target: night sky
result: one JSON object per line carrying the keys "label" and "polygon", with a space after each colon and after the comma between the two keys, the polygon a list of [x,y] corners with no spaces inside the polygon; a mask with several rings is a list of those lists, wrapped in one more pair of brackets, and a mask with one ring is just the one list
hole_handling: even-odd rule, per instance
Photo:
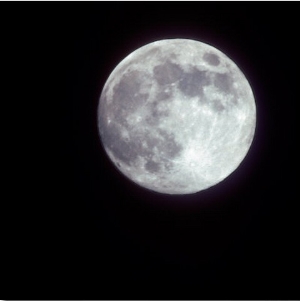
{"label": "night sky", "polygon": [[[9,240],[7,289],[16,292],[19,298],[120,299],[295,299],[299,285],[299,207],[298,176],[295,151],[299,137],[296,113],[299,106],[299,68],[297,7],[291,3],[174,2],[67,3],[45,5],[38,16],[36,27],[46,26],[40,37],[48,36],[51,42],[43,57],[55,62],[55,70],[49,69],[57,114],[50,117],[54,125],[53,139],[45,155],[38,155],[42,173],[34,176],[45,185],[37,185],[38,193],[31,206],[23,210],[24,215],[14,223],[14,238]],[[100,142],[97,129],[97,107],[101,91],[113,68],[132,51],[148,43],[164,38],[190,38],[210,44],[225,53],[239,66],[252,87],[257,107],[257,125],[253,143],[245,159],[237,170],[217,186],[195,194],[180,196],[162,195],[137,186],[120,174],[109,160]],[[48,105],[41,104],[46,112]]]}

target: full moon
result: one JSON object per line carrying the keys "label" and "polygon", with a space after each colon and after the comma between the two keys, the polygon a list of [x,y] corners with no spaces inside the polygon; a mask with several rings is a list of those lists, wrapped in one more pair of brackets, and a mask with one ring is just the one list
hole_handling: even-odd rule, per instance
{"label": "full moon", "polygon": [[101,93],[97,114],[99,134],[103,146],[109,158],[121,173],[140,186],[160,193],[171,194],[186,194],[195,193],[216,185],[236,170],[247,154],[253,140],[256,122],[256,107],[251,87],[243,73],[231,59],[219,50],[205,43],[188,39],[167,39],[153,42],[137,49],[126,57],[117,65],[108,78]]}

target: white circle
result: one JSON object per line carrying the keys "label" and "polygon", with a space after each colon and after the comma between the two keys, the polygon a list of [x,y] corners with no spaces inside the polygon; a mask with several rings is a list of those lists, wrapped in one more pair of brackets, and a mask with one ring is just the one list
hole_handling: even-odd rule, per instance
{"label": "white circle", "polygon": [[256,121],[256,109],[254,97],[248,81],[235,63],[219,50],[202,42],[185,39],[169,39],[154,42],[137,49],[120,62],[110,75],[103,88],[98,107],[98,128],[102,143],[110,159],[125,176],[141,186],[161,193],[174,194],[186,194],[201,191],[219,183],[237,168],[245,157],[253,140]]}

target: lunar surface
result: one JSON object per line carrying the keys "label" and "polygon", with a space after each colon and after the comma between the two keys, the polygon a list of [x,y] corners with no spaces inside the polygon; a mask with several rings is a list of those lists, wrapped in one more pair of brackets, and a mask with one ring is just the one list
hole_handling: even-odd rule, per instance
{"label": "lunar surface", "polygon": [[103,88],[98,107],[98,128],[103,147],[114,165],[128,178],[140,186],[157,192],[169,194],[186,194],[198,192],[215,185],[231,174],[244,159],[252,143],[256,124],[256,109],[254,97],[250,85],[241,71],[232,60],[216,48],[198,41],[183,39],[170,39],[153,42],[137,49],[121,61],[111,73]]}

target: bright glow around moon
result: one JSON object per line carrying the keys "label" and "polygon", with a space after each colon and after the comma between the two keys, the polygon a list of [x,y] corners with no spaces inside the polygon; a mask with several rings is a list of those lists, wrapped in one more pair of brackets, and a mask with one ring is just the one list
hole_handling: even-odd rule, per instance
{"label": "bright glow around moon", "polygon": [[241,71],[232,60],[216,48],[198,41],[183,39],[169,39],[150,43],[134,51],[120,62],[112,72],[104,86],[99,102],[98,113],[98,125],[100,137],[106,152],[113,163],[126,177],[144,188],[167,194],[187,194],[201,191],[217,184],[232,173],[244,159],[252,143],[256,125],[256,110],[254,98],[250,85]]}

